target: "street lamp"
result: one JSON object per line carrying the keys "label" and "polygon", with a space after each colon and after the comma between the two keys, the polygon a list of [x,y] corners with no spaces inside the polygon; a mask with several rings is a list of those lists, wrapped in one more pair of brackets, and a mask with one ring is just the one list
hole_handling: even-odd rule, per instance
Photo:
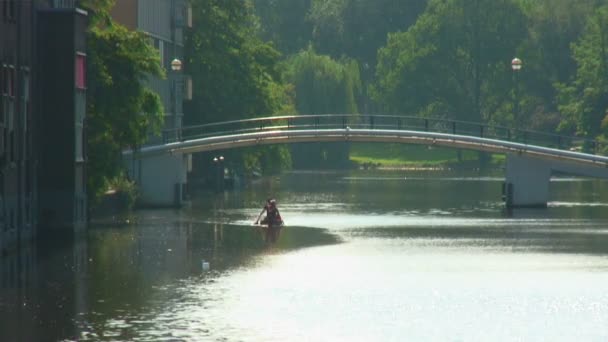
{"label": "street lamp", "polygon": [[522,61],[518,58],[514,58],[511,63],[511,64],[513,71],[519,71],[522,67]]}
{"label": "street lamp", "polygon": [[223,190],[224,174],[224,167],[223,165],[224,159],[223,155],[218,157],[214,157],[213,160],[215,167],[215,187],[218,192],[222,190]]}
{"label": "street lamp", "polygon": [[518,128],[520,124],[519,121],[519,106],[518,87],[519,89],[518,74],[522,67],[522,61],[516,57],[511,60],[511,67],[513,72],[514,82],[514,95],[513,104],[515,127]]}
{"label": "street lamp", "polygon": [[178,113],[178,103],[180,95],[178,91],[178,86],[182,83],[179,79],[179,74],[182,69],[182,62],[178,58],[174,58],[171,62],[171,69],[173,73],[173,90],[172,88],[173,96],[173,124],[174,138],[179,141],[181,138],[181,130],[180,132],[181,125],[179,124]]}
{"label": "street lamp", "polygon": [[173,59],[171,63],[171,67],[172,71],[181,71],[182,66],[182,62],[179,59],[175,58],[176,59]]}

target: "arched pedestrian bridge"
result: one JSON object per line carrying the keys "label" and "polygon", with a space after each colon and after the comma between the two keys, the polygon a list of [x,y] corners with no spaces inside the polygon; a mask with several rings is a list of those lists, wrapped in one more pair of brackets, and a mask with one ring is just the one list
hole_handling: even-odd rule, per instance
{"label": "arched pedestrian bridge", "polygon": [[[371,142],[417,144],[507,154],[504,195],[507,206],[547,206],[550,175],[555,172],[608,179],[608,157],[599,154],[608,147],[596,141],[547,133],[476,123],[444,119],[380,115],[337,115],[310,115],[269,117],[223,122],[187,127],[163,132],[163,143],[143,147],[137,151],[124,151],[131,173],[138,180],[143,197],[170,199],[175,203],[179,200],[181,191],[176,184],[185,184],[187,172],[175,170],[187,168],[188,156],[192,153],[244,147],[267,144],[284,144],[310,142]],[[170,168],[171,164],[180,164],[184,167]]]}

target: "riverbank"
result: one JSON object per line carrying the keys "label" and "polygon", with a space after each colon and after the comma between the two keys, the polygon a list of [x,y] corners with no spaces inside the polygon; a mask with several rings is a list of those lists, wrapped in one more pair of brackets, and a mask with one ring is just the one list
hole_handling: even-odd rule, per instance
{"label": "riverbank", "polygon": [[503,169],[505,160],[504,155],[495,155],[485,154],[485,160],[480,160],[480,153],[475,151],[459,150],[413,145],[389,144],[382,145],[374,144],[356,144],[351,147],[350,156],[350,160],[354,169],[373,170],[456,170]]}

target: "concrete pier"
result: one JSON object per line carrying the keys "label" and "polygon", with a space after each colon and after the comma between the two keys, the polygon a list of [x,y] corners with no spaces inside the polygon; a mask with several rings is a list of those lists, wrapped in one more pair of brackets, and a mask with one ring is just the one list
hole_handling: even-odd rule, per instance
{"label": "concrete pier", "polygon": [[552,170],[549,162],[545,160],[526,157],[509,154],[507,156],[505,176],[505,202],[508,207],[546,207],[549,195],[549,184]]}
{"label": "concrete pier", "polygon": [[172,154],[158,155],[151,157],[139,158],[135,152],[135,159],[130,158],[126,160],[129,176],[136,181],[139,190],[138,205],[144,207],[180,207],[186,202],[186,192],[187,174],[191,167],[191,154]]}
{"label": "concrete pier", "polygon": [[602,166],[601,164],[595,167],[591,167],[588,165],[565,161],[544,159],[530,157],[513,154],[507,154],[505,177],[504,197],[507,207],[546,207],[549,200],[549,189],[550,179],[553,173],[567,174],[577,176],[608,179],[608,168]]}

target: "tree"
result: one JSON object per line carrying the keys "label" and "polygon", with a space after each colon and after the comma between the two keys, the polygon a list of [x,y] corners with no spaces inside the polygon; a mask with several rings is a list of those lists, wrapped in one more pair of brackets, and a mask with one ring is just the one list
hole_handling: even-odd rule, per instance
{"label": "tree", "polygon": [[377,50],[386,42],[387,34],[393,32],[405,31],[416,22],[417,18],[424,10],[427,4],[427,0],[313,0],[310,10],[309,19],[313,26],[313,43],[316,50],[322,54],[327,54],[337,59],[347,56],[356,60],[362,65],[365,71],[367,66],[373,70],[376,63]]}
{"label": "tree", "polygon": [[161,101],[158,95],[146,87],[145,83],[148,76],[164,76],[157,51],[148,43],[148,39],[143,33],[130,31],[122,26],[112,22],[107,12],[114,1],[92,3],[99,6],[94,8],[94,17],[89,28],[87,39],[88,45],[88,66],[87,113],[88,187],[90,195],[94,198],[104,191],[108,181],[122,174],[121,153],[124,148],[135,148],[144,143],[150,134],[159,133],[163,118],[163,110]]}
{"label": "tree", "polygon": [[[287,62],[285,78],[295,86],[296,100],[295,104],[297,111],[301,114],[354,114],[358,113],[357,99],[361,93],[361,85],[358,64],[353,60],[345,59],[341,61],[336,61],[327,56],[316,54],[313,48],[309,48],[293,56]],[[295,166],[304,168],[327,167],[343,167],[348,165],[348,144],[307,144],[294,146],[292,153]]]}
{"label": "tree", "polygon": [[317,53],[329,55],[336,60],[346,56],[355,60],[360,64],[361,79],[364,90],[360,105],[364,111],[368,111],[373,107],[367,91],[368,85],[373,82],[377,60],[377,51],[386,41],[388,33],[404,31],[414,24],[427,5],[427,0],[313,0],[308,20],[312,23],[312,43]]}
{"label": "tree", "polygon": [[576,74],[576,64],[570,48],[571,44],[578,40],[584,29],[587,18],[592,15],[598,1],[594,0],[582,0],[578,1],[562,0],[542,0],[522,1],[524,10],[529,19],[529,34],[520,50],[524,52],[524,67],[520,74],[525,81],[527,98],[526,109],[530,115],[530,128],[543,131],[556,131],[561,118],[558,109],[556,83],[568,83]]}
{"label": "tree", "polygon": [[273,42],[279,51],[286,55],[293,54],[305,48],[311,40],[312,36],[312,25],[307,17],[309,12],[312,0],[253,0],[256,14],[260,17],[261,21],[260,33],[263,39]]}
{"label": "tree", "polygon": [[564,131],[573,131],[582,136],[589,138],[595,138],[601,134],[608,135],[606,128],[608,105],[608,5],[599,8],[589,17],[583,34],[577,42],[572,45],[573,54],[577,69],[575,78],[570,83],[562,83],[557,85],[559,96],[559,108],[564,116],[559,128]]}
{"label": "tree", "polygon": [[194,83],[193,100],[187,106],[185,119],[187,124],[198,124],[224,120],[248,118],[256,116],[270,115],[282,109],[283,90],[280,86],[280,73],[277,67],[280,54],[271,44],[261,41],[256,35],[252,26],[255,19],[247,3],[241,0],[194,0],[192,4],[194,19],[194,28],[186,37],[186,72],[191,75]]}
{"label": "tree", "polygon": [[493,121],[496,112],[501,112],[502,116],[510,114],[503,110],[511,98],[503,89],[510,89],[511,75],[509,63],[526,33],[526,18],[522,10],[515,2],[507,0],[432,0],[425,12],[407,32],[390,34],[386,46],[380,49],[378,56],[377,79],[373,89],[373,97],[383,105],[385,110],[411,114],[430,115],[442,115],[469,121]]}
{"label": "tree", "polygon": [[[191,75],[193,82],[193,100],[186,104],[184,121],[185,125],[196,125],[215,122],[292,113],[293,109],[290,94],[290,88],[282,83],[279,65],[280,54],[270,43],[262,41],[256,34],[256,18],[250,1],[236,0],[192,0],[194,26],[186,36],[185,45],[185,72]],[[267,170],[274,170],[290,163],[281,148],[260,148],[259,152],[247,150],[232,153],[231,160],[240,160],[239,164],[248,168],[257,167]],[[202,154],[195,157],[195,167],[203,170],[210,168],[208,156]],[[252,163],[248,153],[259,153],[265,157],[258,158],[259,164]],[[276,164],[265,166],[264,161]]]}
{"label": "tree", "polygon": [[117,0],[77,0],[79,7],[86,9],[89,15],[89,27],[101,27],[99,26],[111,22],[110,10],[114,7]]}

